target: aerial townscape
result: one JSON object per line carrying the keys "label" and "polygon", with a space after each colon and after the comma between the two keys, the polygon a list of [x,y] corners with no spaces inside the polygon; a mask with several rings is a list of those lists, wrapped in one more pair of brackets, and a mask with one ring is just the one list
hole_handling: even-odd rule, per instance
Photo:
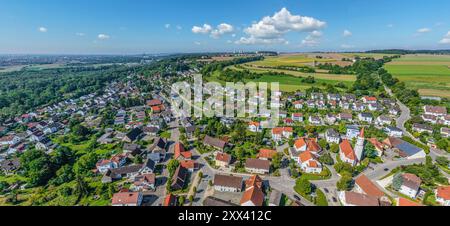
{"label": "aerial townscape", "polygon": [[[296,16],[297,10],[280,9],[275,15],[265,17],[242,31],[228,24],[195,26],[188,32],[195,37],[206,35],[204,40],[216,41],[225,36],[238,37],[234,49],[180,50],[165,54],[28,54],[11,52],[0,46],[0,84],[0,206],[225,206],[450,206],[450,49],[450,31],[441,42],[447,46],[430,50],[415,50],[369,47],[359,50],[348,47],[340,50],[312,49],[308,44],[319,42],[325,22],[309,17]],[[223,97],[235,97],[235,91],[225,87],[226,83],[268,83],[270,91],[245,94],[248,106],[266,103],[272,108],[280,108],[276,114],[245,108],[245,117],[184,115],[175,110],[174,101],[179,95],[172,90],[175,83],[193,84],[196,76],[203,77],[203,92],[210,91],[206,82],[218,84]],[[303,46],[277,50],[277,45],[286,45],[289,32],[307,33]],[[97,50],[104,50],[110,42],[120,42],[119,35],[100,34],[94,37]],[[181,25],[162,24],[162,29],[184,31]],[[39,35],[51,35],[51,28],[39,27]],[[272,118],[278,119],[276,127],[265,127]],[[340,36],[351,39],[352,33],[346,29]],[[431,32],[419,29],[416,39]],[[270,83],[279,83],[279,90],[272,90]],[[264,33],[279,29],[273,37],[256,31]],[[205,95],[199,100],[206,103],[210,95]],[[1,38],[0,44],[15,44]],[[270,104],[273,97],[279,98],[279,103]],[[119,30],[135,32],[131,26]],[[187,88],[192,94],[196,91],[193,85]],[[81,38],[89,34],[76,33]],[[311,28],[297,29],[298,25]]]}

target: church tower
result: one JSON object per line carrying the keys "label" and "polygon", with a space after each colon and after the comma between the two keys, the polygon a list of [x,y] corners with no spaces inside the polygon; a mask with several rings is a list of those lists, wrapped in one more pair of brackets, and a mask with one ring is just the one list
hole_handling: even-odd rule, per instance
{"label": "church tower", "polygon": [[362,162],[361,161],[363,157],[364,145],[365,141],[364,134],[364,129],[363,127],[359,135],[357,141],[355,148],[355,152],[358,162]]}

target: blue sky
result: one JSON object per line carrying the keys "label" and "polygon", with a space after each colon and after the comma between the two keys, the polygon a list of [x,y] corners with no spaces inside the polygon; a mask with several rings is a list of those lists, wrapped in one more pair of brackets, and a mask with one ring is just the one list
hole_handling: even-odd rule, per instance
{"label": "blue sky", "polygon": [[445,0],[259,0],[91,0],[1,0],[0,5],[0,54],[23,53],[119,54],[158,53],[270,50],[295,52],[312,51],[355,51],[391,48],[424,49],[450,49],[450,1]]}

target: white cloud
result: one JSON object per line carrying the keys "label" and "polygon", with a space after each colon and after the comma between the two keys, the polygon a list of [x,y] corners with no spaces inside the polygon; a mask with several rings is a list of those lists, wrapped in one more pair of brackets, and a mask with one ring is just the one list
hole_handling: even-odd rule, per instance
{"label": "white cloud", "polygon": [[192,28],[192,32],[196,34],[210,34],[211,37],[217,39],[221,37],[223,35],[231,33],[235,30],[233,26],[229,24],[225,23],[222,23],[217,26],[217,27],[213,29],[214,28],[210,25],[209,24],[205,24],[201,27],[199,26],[195,26]]}
{"label": "white cloud", "polygon": [[286,43],[286,40],[284,40],[284,35],[290,32],[311,32],[319,30],[326,26],[326,22],[321,21],[311,17],[302,16],[298,15],[292,15],[286,8],[282,8],[279,12],[277,12],[272,16],[267,16],[262,19],[258,22],[254,22],[251,26],[243,30],[249,37],[242,37],[236,44],[265,44]]}
{"label": "white cloud", "polygon": [[442,44],[450,44],[450,30],[439,43]]}
{"label": "white cloud", "polygon": [[74,35],[79,36],[81,37],[86,35],[84,34],[86,33],[84,33],[79,32]]}
{"label": "white cloud", "polygon": [[40,27],[38,28],[39,32],[45,33],[49,30],[45,27]]}
{"label": "white cloud", "polygon": [[239,40],[235,41],[235,44],[251,45],[260,44],[268,45],[275,44],[289,44],[287,43],[289,42],[282,38],[272,39],[261,39],[253,37],[241,37]]}
{"label": "white cloud", "polygon": [[176,27],[177,30],[182,30],[182,26],[178,25]]}
{"label": "white cloud", "polygon": [[163,26],[167,29],[169,29],[171,26],[171,24],[166,24]]}
{"label": "white cloud", "polygon": [[352,49],[356,47],[353,45],[346,44],[342,44],[341,47],[343,49]]}
{"label": "white cloud", "polygon": [[431,32],[431,29],[429,28],[420,28],[422,29],[418,29],[417,32],[418,33],[426,33]]}
{"label": "white cloud", "polygon": [[201,43],[197,41],[193,43],[196,45],[201,45]]}
{"label": "white cloud", "polygon": [[388,24],[387,27],[389,28],[393,28],[394,26],[394,24]]}
{"label": "white cloud", "polygon": [[195,26],[192,28],[192,32],[196,34],[207,34],[211,32],[212,28],[209,24],[205,24],[201,27],[197,26]]}
{"label": "white cloud", "polygon": [[110,38],[110,36],[106,34],[99,34],[98,37],[98,39],[103,40],[111,39]]}
{"label": "white cloud", "polygon": [[218,25],[216,29],[214,29],[211,33],[211,37],[216,38],[216,39],[221,37],[221,36],[225,34],[232,33],[234,31],[234,27],[232,25],[224,23]]}
{"label": "white cloud", "polygon": [[344,37],[348,37],[352,36],[352,32],[351,32],[348,30],[344,30],[343,35]]}

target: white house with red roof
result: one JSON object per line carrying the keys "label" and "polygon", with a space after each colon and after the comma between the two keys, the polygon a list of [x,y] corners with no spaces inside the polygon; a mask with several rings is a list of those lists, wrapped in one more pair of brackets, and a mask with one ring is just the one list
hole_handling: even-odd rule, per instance
{"label": "white house with red roof", "polygon": [[362,98],[362,101],[366,104],[373,104],[377,103],[377,99],[376,97],[372,97],[366,96]]}
{"label": "white house with red roof", "polygon": [[112,206],[140,206],[142,203],[143,198],[143,194],[140,192],[121,192],[119,193],[115,193],[112,198]]}
{"label": "white house with red roof", "polygon": [[346,139],[342,141],[339,146],[339,154],[340,158],[342,161],[351,165],[355,167],[358,162],[358,158],[357,160],[356,154],[352,147],[352,146],[348,139],[347,141]]}
{"label": "white house with red roof", "polygon": [[296,152],[302,152],[309,151],[317,155],[322,151],[320,150],[322,150],[320,146],[317,142],[317,139],[311,138],[300,138],[296,140],[294,144],[294,148]]}
{"label": "white house with red roof", "polygon": [[321,173],[323,168],[321,163],[318,160],[316,155],[309,151],[304,151],[306,152],[302,152],[299,156],[299,160],[298,164],[299,164],[303,172],[308,173],[316,174],[320,174]]}
{"label": "white house with red roof", "polygon": [[258,122],[253,122],[253,121],[249,123],[248,128],[251,132],[261,132],[262,130],[261,124]]}
{"label": "white house with red roof", "polygon": [[288,139],[293,136],[293,128],[291,127],[277,127],[272,129],[272,138],[275,142],[279,142],[284,138]]}
{"label": "white house with red roof", "polygon": [[442,187],[438,187],[435,192],[436,196],[436,202],[437,202],[444,206],[450,206],[450,186],[440,186]]}

